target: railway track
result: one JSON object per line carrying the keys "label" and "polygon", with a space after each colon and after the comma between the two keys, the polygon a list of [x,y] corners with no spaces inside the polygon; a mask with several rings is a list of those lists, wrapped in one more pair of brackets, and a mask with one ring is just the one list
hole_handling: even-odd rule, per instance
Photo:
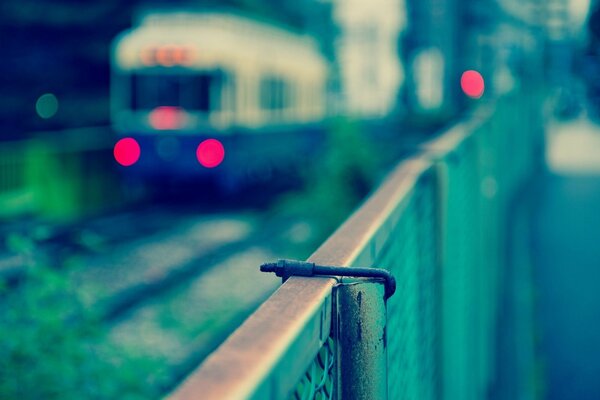
{"label": "railway track", "polygon": [[53,266],[67,281],[66,287],[75,291],[78,304],[64,319],[70,324],[87,321],[91,318],[99,326],[100,338],[94,337],[89,344],[94,353],[119,365],[129,357],[143,363],[145,369],[136,379],[142,385],[153,387],[158,394],[167,392],[195,367],[278,286],[278,279],[258,272],[258,266],[266,260],[282,258],[305,258],[313,248],[306,246],[315,230],[305,220],[287,218],[275,214],[272,207],[264,207],[274,198],[272,190],[253,190],[252,196],[259,203],[241,210],[239,204],[230,204],[205,198],[204,203],[155,206],[139,206],[72,224],[58,226],[30,221],[15,221],[14,226],[4,226],[1,233],[9,234],[26,250],[21,254],[8,253],[0,257],[0,279],[11,281],[10,290],[17,290],[27,271],[27,263]]}
{"label": "railway track", "polygon": [[84,267],[71,271],[70,280],[85,293],[85,303],[107,319],[115,318],[139,301],[175,285],[179,282],[200,272],[208,265],[240,247],[245,246],[250,239],[254,222],[250,215],[239,215],[191,217],[186,221],[160,233],[116,246],[108,253],[84,256],[77,262]]}
{"label": "railway track", "polygon": [[[217,210],[201,214],[179,209],[149,208],[136,212],[128,211],[106,216],[68,227],[44,227],[45,233],[35,241],[40,252],[53,253],[42,258],[50,260],[75,292],[83,307],[74,307],[75,312],[93,316],[101,325],[103,339],[97,344],[99,353],[107,347],[120,354],[135,354],[138,359],[147,360],[155,365],[154,376],[148,377],[148,384],[155,385],[160,392],[167,391],[188,373],[278,286],[279,279],[258,272],[258,265],[267,260],[282,257],[304,257],[300,244],[310,230],[305,223],[250,210],[233,212]],[[12,255],[0,263],[0,270],[23,275],[25,258],[21,255]],[[86,315],[68,315],[68,324],[84,319]],[[19,291],[16,284],[11,290]]]}
{"label": "railway track", "polygon": [[[127,262],[118,263],[124,271],[145,258],[156,259],[143,250],[148,248],[157,253],[170,251],[175,256],[155,263],[146,263],[146,274],[141,275],[142,279],[122,280],[128,283],[112,287],[113,293],[97,302],[108,326],[106,342],[126,353],[142,354],[145,359],[159,360],[155,376],[148,378],[163,391],[168,390],[187,374],[278,286],[279,279],[258,273],[257,266],[266,260],[281,257],[301,257],[305,255],[293,250],[294,225],[285,220],[270,220],[268,224],[263,217],[243,214],[206,218],[191,222],[167,240],[163,240],[159,246],[149,241],[127,256]],[[198,243],[205,239],[205,232],[211,232],[210,243]],[[133,270],[127,270],[127,276],[141,277]],[[88,274],[87,282],[95,281]]]}
{"label": "railway track", "polygon": [[168,390],[195,367],[207,355],[250,313],[280,284],[278,279],[257,273],[257,266],[266,259],[276,257],[275,253],[256,245],[226,258],[201,275],[189,280],[179,288],[159,297],[155,297],[130,312],[127,318],[123,318],[108,331],[107,340],[113,346],[137,354],[143,354],[146,359],[160,360],[159,365],[150,380],[155,382],[161,391]]}

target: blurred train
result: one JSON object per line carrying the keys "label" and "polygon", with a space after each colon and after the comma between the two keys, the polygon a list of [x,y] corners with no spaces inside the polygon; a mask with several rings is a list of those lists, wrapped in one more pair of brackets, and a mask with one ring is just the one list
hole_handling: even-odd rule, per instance
{"label": "blurred train", "polygon": [[119,137],[114,149],[116,161],[128,167],[126,173],[154,179],[202,175],[215,178],[221,184],[236,186],[241,181],[270,175],[273,171],[298,165],[310,158],[322,135],[319,124],[326,114],[325,93],[329,66],[313,39],[285,28],[228,12],[201,12],[161,11],[143,15],[138,25],[115,38],[112,53],[111,114],[113,126]]}
{"label": "blurred train", "polygon": [[[460,87],[461,74],[466,70],[475,69],[486,78],[486,99],[500,92],[500,78],[508,76],[514,81],[522,74],[515,66],[526,49],[512,38],[526,36],[527,24],[514,24],[515,18],[484,6],[470,7],[454,0],[373,0],[377,6],[356,0],[334,3],[328,34],[319,34],[320,44],[312,37],[279,25],[227,11],[154,11],[142,15],[134,27],[118,36],[113,43],[111,105],[113,126],[120,138],[115,147],[115,157],[128,174],[170,180],[200,175],[214,178],[220,184],[236,187],[241,182],[270,177],[275,172],[295,171],[319,157],[325,136],[324,119],[331,115],[347,115],[374,124],[367,131],[395,133],[396,137],[372,140],[398,140],[406,131],[431,132],[459,115],[470,103]],[[327,42],[334,50],[327,57],[321,52]]]}

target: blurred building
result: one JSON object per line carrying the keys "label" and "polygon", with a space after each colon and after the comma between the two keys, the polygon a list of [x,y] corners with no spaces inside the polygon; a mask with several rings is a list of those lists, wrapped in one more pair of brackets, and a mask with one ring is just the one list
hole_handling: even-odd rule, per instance
{"label": "blurred building", "polygon": [[405,0],[374,0],[367,2],[360,0],[333,0],[333,19],[339,30],[335,46],[335,55],[338,65],[340,95],[337,106],[345,112],[359,116],[373,116],[390,114],[396,107],[398,93],[404,81],[404,73],[398,50],[399,36],[406,26]]}
{"label": "blurred building", "polygon": [[559,84],[559,86],[570,86],[569,82],[570,78],[573,59],[569,7],[569,0],[547,0],[545,6],[545,25],[548,44],[549,77],[554,84]]}
{"label": "blurred building", "polygon": [[460,77],[459,67],[463,64],[461,49],[465,43],[465,38],[460,35],[462,27],[461,19],[463,6],[461,2],[454,0],[407,0],[408,27],[402,39],[402,51],[406,64],[406,85],[403,94],[403,100],[406,104],[410,114],[414,116],[425,116],[427,120],[436,115],[450,115],[456,111],[457,106],[456,95],[458,88],[457,82]]}

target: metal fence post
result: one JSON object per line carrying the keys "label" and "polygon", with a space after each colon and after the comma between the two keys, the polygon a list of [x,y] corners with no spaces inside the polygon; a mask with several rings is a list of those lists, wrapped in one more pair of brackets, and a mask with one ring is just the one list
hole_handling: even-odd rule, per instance
{"label": "metal fence post", "polygon": [[384,298],[384,286],[381,280],[369,279],[344,279],[334,289],[335,314],[334,327],[334,334],[336,338],[337,366],[337,399],[359,399],[364,400],[387,399],[387,379],[386,306]]}

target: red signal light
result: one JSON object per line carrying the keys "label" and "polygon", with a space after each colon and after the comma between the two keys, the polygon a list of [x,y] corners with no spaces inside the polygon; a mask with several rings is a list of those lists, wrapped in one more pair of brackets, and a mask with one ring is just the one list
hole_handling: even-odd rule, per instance
{"label": "red signal light", "polygon": [[474,70],[467,70],[462,74],[461,79],[461,87],[464,93],[469,97],[478,99],[483,95],[485,87],[484,80],[481,74]]}
{"label": "red signal light", "polygon": [[125,166],[130,166],[134,164],[139,160],[141,152],[140,147],[136,140],[132,138],[122,138],[115,144],[113,152],[115,159],[120,165]]}
{"label": "red signal light", "polygon": [[221,164],[224,159],[225,153],[224,147],[221,142],[215,139],[208,139],[199,144],[197,148],[196,155],[198,162],[203,166],[207,168],[212,168],[216,167]]}

